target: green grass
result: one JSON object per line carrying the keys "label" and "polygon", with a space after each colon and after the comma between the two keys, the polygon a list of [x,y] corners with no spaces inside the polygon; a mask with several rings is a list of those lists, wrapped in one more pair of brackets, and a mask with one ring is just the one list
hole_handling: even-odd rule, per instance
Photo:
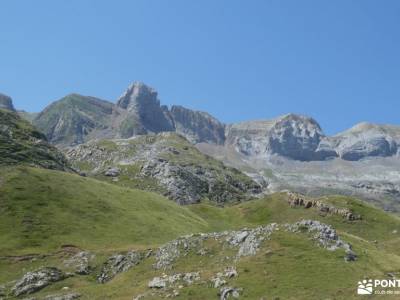
{"label": "green grass", "polygon": [[[147,285],[149,280],[164,273],[151,267],[156,258],[151,257],[132,269],[115,277],[112,281],[103,285],[96,283],[95,276],[108,256],[116,252],[153,247],[188,233],[234,229],[272,223],[291,223],[304,219],[314,219],[334,226],[343,240],[352,244],[359,259],[354,263],[345,263],[343,250],[331,252],[320,247],[305,233],[292,234],[281,230],[273,233],[270,240],[264,241],[257,256],[243,258],[238,263],[224,258],[233,256],[233,251],[212,240],[207,240],[206,245],[211,256],[200,256],[192,252],[178,260],[173,269],[165,272],[171,274],[180,272],[201,271],[202,279],[199,283],[183,288],[176,299],[188,300],[218,299],[218,290],[210,287],[209,279],[216,273],[235,264],[240,276],[228,280],[228,286],[243,287],[243,292],[240,299],[323,299],[358,299],[355,290],[357,281],[364,278],[387,278],[387,272],[400,272],[400,221],[397,216],[391,215],[353,198],[338,196],[322,197],[321,201],[340,207],[346,207],[361,215],[363,220],[348,221],[338,215],[321,215],[317,209],[291,208],[286,201],[286,194],[279,193],[256,200],[224,207],[218,207],[209,202],[182,207],[154,193],[121,187],[96,180],[62,172],[20,166],[0,168],[0,256],[19,255],[30,253],[54,254],[42,259],[15,262],[8,259],[0,259],[0,284],[19,278],[28,271],[45,265],[63,267],[64,253],[58,251],[61,245],[70,244],[93,251],[96,255],[97,268],[95,273],[87,276],[76,276],[54,284],[37,293],[38,297],[60,292],[62,287],[67,286],[83,295],[81,299],[129,299],[148,290]],[[160,299],[159,291],[144,299]],[[388,297],[373,297],[367,299],[392,299]]]}
{"label": "green grass", "polygon": [[64,244],[71,244],[87,249],[116,249],[134,245],[159,243],[173,238],[178,235],[207,229],[207,224],[193,213],[187,207],[180,207],[160,196],[153,193],[119,187],[92,179],[55,171],[24,167],[1,169],[0,178],[0,254],[9,254],[54,251]]}

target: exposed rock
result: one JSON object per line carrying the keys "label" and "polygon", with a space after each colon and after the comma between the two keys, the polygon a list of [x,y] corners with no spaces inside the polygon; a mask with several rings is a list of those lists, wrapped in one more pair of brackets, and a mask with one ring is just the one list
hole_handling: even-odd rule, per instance
{"label": "exposed rock", "polygon": [[352,246],[340,239],[335,230],[329,225],[324,224],[318,221],[310,220],[300,220],[302,221],[292,224],[286,224],[286,229],[292,232],[298,232],[304,229],[308,232],[313,234],[313,239],[317,241],[319,245],[328,250],[334,251],[340,248],[344,249],[346,252],[346,258],[348,254],[354,256],[356,255],[352,252]]}
{"label": "exposed rock", "polygon": [[225,269],[225,277],[230,278],[237,277],[238,275],[238,273],[235,267],[230,267]]}
{"label": "exposed rock", "polygon": [[200,280],[200,273],[198,272],[191,272],[189,273],[185,273],[183,276],[183,280],[187,285],[191,285],[192,284],[196,281]]}
{"label": "exposed rock", "polygon": [[148,288],[161,289],[174,285],[178,282],[182,282],[186,284],[187,285],[191,285],[195,282],[200,280],[200,273],[198,272],[190,272],[192,273],[188,273],[180,274],[181,273],[171,275],[169,276],[165,274],[161,277],[154,277],[148,284]]}
{"label": "exposed rock", "polygon": [[38,270],[26,273],[20,280],[18,280],[12,289],[12,293],[16,296],[19,296],[25,294],[29,294],[37,291],[55,282],[60,281],[66,278],[66,276],[63,272],[56,268],[45,267]]}
{"label": "exposed rock", "polygon": [[92,270],[90,263],[94,258],[94,254],[91,253],[87,251],[81,251],[63,262],[68,267],[72,267],[74,270],[76,274],[83,275],[89,275]]}
{"label": "exposed rock", "polygon": [[172,106],[170,113],[175,125],[176,132],[186,137],[190,142],[195,143],[205,142],[208,143],[223,144],[225,140],[225,126],[220,122],[209,114],[205,112],[195,111],[185,108],[181,106]]}
{"label": "exposed rock", "polygon": [[241,289],[230,287],[222,287],[220,291],[220,300],[226,300],[230,298],[231,295],[233,297],[231,298],[238,299],[240,296],[240,292],[243,290]]}
{"label": "exposed rock", "polygon": [[237,277],[238,275],[236,268],[232,267],[230,267],[225,269],[224,273],[220,272],[218,272],[212,279],[211,277],[211,282],[214,288],[218,288],[226,284],[227,284],[226,278],[227,279],[231,279],[229,278]]}
{"label": "exposed rock", "polygon": [[324,138],[324,135],[318,123],[314,119],[302,116],[291,114],[289,114],[278,120],[272,127],[268,134],[267,151],[273,154],[277,154],[297,160],[305,161],[314,160],[323,160],[330,156],[337,156],[336,152],[330,148],[328,143],[325,140],[323,146],[319,147],[320,143]]}
{"label": "exposed rock", "polygon": [[135,251],[131,251],[126,254],[117,254],[110,257],[104,264],[99,275],[97,277],[98,282],[103,283],[109,281],[115,277],[118,273],[124,272],[137,265],[142,261],[143,257],[141,253]]}
{"label": "exposed rock", "polygon": [[228,231],[198,234],[181,237],[166,244],[160,247],[156,253],[156,264],[153,266],[157,269],[166,269],[171,268],[173,264],[179,257],[187,255],[191,250],[198,254],[198,249],[202,249],[204,240],[213,239],[219,241],[220,243],[239,249],[236,258],[238,259],[243,256],[250,256],[256,254],[260,246],[262,241],[269,239],[270,236],[279,226],[275,223],[264,226],[260,226],[253,229],[244,229],[240,231]]}
{"label": "exposed rock", "polygon": [[148,287],[151,288],[165,288],[167,285],[167,280],[163,278],[159,277],[155,277],[148,283]]}
{"label": "exposed rock", "polygon": [[3,299],[1,298],[6,296],[6,287],[4,285],[0,285],[0,299]]}
{"label": "exposed rock", "polygon": [[227,144],[233,146],[238,151],[248,156],[255,157],[266,157],[273,154],[280,155],[291,159],[303,161],[316,160],[323,160],[330,157],[336,157],[337,155],[329,140],[324,135],[319,125],[314,119],[298,115],[290,114],[272,120],[260,121],[253,121],[236,124],[231,125],[227,127]]}
{"label": "exposed rock", "polygon": [[77,299],[81,297],[81,294],[75,293],[69,293],[71,294],[57,295],[50,295],[45,297],[44,300],[72,300]]}
{"label": "exposed rock", "polygon": [[376,156],[391,156],[397,153],[397,145],[396,140],[399,142],[396,129],[390,126],[381,126],[365,123],[361,123],[342,133],[335,136],[338,152],[342,159],[354,161],[367,157]]}
{"label": "exposed rock", "polygon": [[357,255],[351,250],[347,250],[344,259],[347,262],[351,262],[357,260]]}
{"label": "exposed rock", "polygon": [[67,155],[77,169],[83,165],[89,168],[82,171],[90,175],[108,174],[110,177],[122,175],[136,181],[141,180],[154,183],[155,191],[162,193],[180,204],[187,204],[196,203],[205,198],[215,202],[222,203],[236,201],[245,201],[261,193],[261,186],[246,175],[235,169],[224,166],[222,163],[202,154],[184,138],[174,133],[161,133],[156,135],[135,137],[131,139],[106,141],[93,141],[68,150]]}
{"label": "exposed rock", "polygon": [[197,249],[201,247],[204,235],[193,235],[189,236],[185,236],[169,242],[164,245],[160,247],[156,253],[156,262],[154,266],[157,269],[165,269],[170,268],[177,258],[178,259],[181,255],[193,249]]}
{"label": "exposed rock", "polygon": [[310,208],[314,207],[319,209],[322,212],[326,213],[339,215],[349,221],[360,220],[361,216],[353,213],[350,209],[346,208],[338,208],[334,206],[326,204],[319,200],[315,199],[308,198],[302,195],[297,193],[289,192],[288,195],[288,202],[291,207],[299,207]]}
{"label": "exposed rock", "polygon": [[173,123],[168,119],[160,105],[160,102],[157,97],[157,92],[153,89],[140,82],[135,82],[130,85],[123,95],[118,99],[117,106],[127,111],[127,112],[120,124],[119,130],[121,138],[126,138],[141,134],[156,133],[167,131],[174,131]]}
{"label": "exposed rock", "polygon": [[216,276],[211,279],[212,284],[214,288],[219,288],[227,283],[228,282],[224,279],[223,278],[223,274],[221,273],[217,273]]}
{"label": "exposed rock", "polygon": [[106,176],[115,177],[119,176],[120,172],[120,169],[118,168],[111,168],[107,170],[104,174]]}
{"label": "exposed rock", "polygon": [[88,140],[101,137],[105,137],[109,135],[108,131],[111,130],[111,119],[114,105],[106,101],[96,98],[74,94],[70,94],[46,107],[33,121],[33,124],[45,134],[50,142],[62,146],[67,146],[80,144]]}
{"label": "exposed rock", "polygon": [[251,121],[233,124],[226,126],[226,132],[225,130],[226,140],[225,144],[229,147],[232,147],[238,152],[250,157],[255,157],[264,156],[266,151],[267,145],[267,138],[268,133],[276,121],[277,120],[267,120],[263,121]]}
{"label": "exposed rock", "polygon": [[5,110],[15,111],[15,109],[13,105],[11,97],[8,96],[0,93],[0,109],[7,109]]}

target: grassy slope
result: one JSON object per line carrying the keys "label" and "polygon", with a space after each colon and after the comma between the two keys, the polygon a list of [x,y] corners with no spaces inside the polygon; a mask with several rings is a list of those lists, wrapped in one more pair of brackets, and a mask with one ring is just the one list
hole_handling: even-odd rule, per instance
{"label": "grassy slope", "polygon": [[5,254],[51,251],[58,249],[62,244],[71,244],[87,249],[113,249],[130,245],[151,244],[169,240],[181,234],[202,230],[206,230],[206,223],[184,207],[180,207],[158,195],[148,192],[122,188],[95,180],[65,173],[33,168],[19,167],[17,168],[2,168],[0,174],[0,253]]}
{"label": "grassy slope", "polygon": [[[349,222],[338,216],[321,216],[315,209],[289,208],[283,193],[229,207],[221,208],[205,203],[186,207],[180,207],[158,195],[141,191],[122,188],[102,182],[54,171],[20,167],[2,169],[0,173],[0,252],[5,255],[53,251],[63,244],[72,244],[95,251],[100,262],[112,251],[153,246],[189,232],[210,231],[254,226],[274,222],[282,223],[298,221],[303,218],[318,219],[335,227],[343,239],[351,243],[359,257],[358,261],[349,264],[343,261],[343,251],[330,252],[318,247],[306,236],[280,232],[274,233],[271,240],[265,242],[261,250],[256,256],[243,259],[237,265],[239,277],[228,281],[230,285],[244,288],[242,299],[277,298],[284,299],[357,299],[355,292],[356,282],[366,276],[370,277],[385,278],[387,272],[400,272],[400,237],[394,230],[400,231],[400,222],[398,218],[387,214],[355,199],[344,197],[327,197],[324,201],[340,206],[350,207],[364,218],[360,221]],[[94,275],[74,277],[53,285],[38,293],[44,295],[59,292],[63,286],[68,286],[84,295],[83,299],[128,299],[147,290],[148,280],[163,273],[150,267],[155,258],[151,258],[103,286],[95,283]],[[211,276],[233,262],[221,259],[230,254],[228,249],[223,251],[215,245],[208,245],[215,257],[207,258],[193,254],[182,258],[171,273],[202,270],[202,276]],[[0,259],[0,283],[17,278],[28,270],[44,265],[61,265],[62,257],[55,256],[41,260],[12,263]],[[206,282],[181,289],[179,299],[217,299],[217,290],[209,287],[209,283]],[[160,299],[155,296],[144,299]]]}
{"label": "grassy slope", "polygon": [[46,137],[29,123],[29,122],[23,119],[16,113],[0,109],[0,166],[3,165],[18,164],[22,163],[56,169],[64,169],[67,164],[64,157],[57,149],[46,142]]}

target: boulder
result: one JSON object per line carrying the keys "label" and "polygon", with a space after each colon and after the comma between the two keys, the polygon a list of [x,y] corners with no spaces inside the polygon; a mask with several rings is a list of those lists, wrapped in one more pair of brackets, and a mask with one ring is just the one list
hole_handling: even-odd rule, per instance
{"label": "boulder", "polygon": [[122,272],[126,272],[128,270],[141,262],[143,258],[142,254],[136,251],[131,251],[126,254],[117,254],[112,256],[104,263],[99,275],[97,277],[97,282],[104,283],[109,281],[112,279],[118,274]]}
{"label": "boulder", "polygon": [[89,275],[92,270],[90,263],[94,258],[94,254],[91,253],[87,251],[81,251],[63,262],[65,266],[73,268],[76,274],[83,275]]}
{"label": "boulder", "polygon": [[38,270],[26,273],[22,278],[18,280],[12,289],[12,293],[16,296],[18,296],[26,294],[30,294],[39,290],[55,282],[60,281],[66,278],[66,276],[63,272],[56,268],[49,267],[45,267]]}

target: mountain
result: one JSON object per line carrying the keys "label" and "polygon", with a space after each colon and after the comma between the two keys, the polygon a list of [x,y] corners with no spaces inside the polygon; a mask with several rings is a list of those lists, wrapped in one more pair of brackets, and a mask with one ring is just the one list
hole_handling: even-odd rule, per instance
{"label": "mountain", "polygon": [[209,114],[205,112],[191,110],[183,107],[175,105],[171,107],[170,115],[174,123],[176,132],[186,137],[190,142],[194,144],[202,142],[210,143],[215,144],[224,144],[225,138],[225,125],[220,122],[215,118]]}
{"label": "mountain", "polygon": [[254,178],[260,178],[266,182],[266,191],[273,192],[288,189],[311,195],[326,195],[333,194],[356,195],[374,203],[387,210],[400,211],[400,163],[398,147],[400,143],[400,126],[361,123],[342,133],[332,136],[326,136],[319,125],[314,119],[304,116],[290,114],[270,120],[252,121],[226,125],[226,141],[224,145],[216,145],[205,143],[198,144],[197,148],[204,153],[222,161],[226,164],[237,168]]}
{"label": "mountain", "polygon": [[[53,146],[48,143],[45,136],[35,128],[27,121],[22,119],[15,111],[0,109],[0,165],[8,165],[23,164],[44,167],[44,168],[64,170],[68,169],[68,164],[65,158],[61,152]],[[9,102],[11,108],[13,104]]]}
{"label": "mountain", "polygon": [[180,204],[193,204],[205,199],[221,204],[248,200],[261,193],[261,186],[244,174],[236,169],[227,167],[220,162],[203,154],[183,137],[173,132],[166,132],[155,135],[139,136],[129,139],[103,140],[94,140],[67,150],[66,154],[73,167],[86,175],[114,183],[119,185],[157,191],[161,193]]}
{"label": "mountain", "polygon": [[[141,83],[133,83],[115,104],[95,98],[72,94],[50,105],[32,121],[44,133],[22,118],[9,101],[4,101],[0,114],[0,299],[60,300],[85,299],[246,299],[358,299],[356,292],[359,281],[366,278],[395,279],[399,277],[400,253],[400,218],[354,197],[358,195],[387,210],[399,212],[400,186],[399,127],[363,123],[335,136],[326,136],[317,122],[309,117],[291,114],[274,119],[225,125],[206,113],[175,106],[168,108],[161,105],[155,90]],[[50,145],[45,136],[61,150]]]}
{"label": "mountain", "polygon": [[400,143],[400,126],[381,125],[366,123],[361,123],[348,130],[333,137],[336,144],[337,151],[341,158],[348,160],[358,160],[367,157],[379,156],[384,157],[393,156],[399,153],[400,149],[399,147]]}
{"label": "mountain", "polygon": [[170,110],[166,106],[160,105],[157,92],[152,88],[140,82],[133,82],[115,104],[97,98],[73,94],[69,95],[51,104],[33,120],[33,124],[46,134],[50,142],[63,148],[80,144],[93,139],[108,138],[129,138],[133,136],[175,131],[183,135],[193,142],[202,142],[223,143],[224,137],[224,125],[208,114],[175,106]]}
{"label": "mountain", "polygon": [[110,117],[113,112],[113,104],[97,98],[74,94],[70,94],[46,107],[33,121],[34,125],[45,134],[51,143],[62,146],[73,145],[82,143],[89,139],[95,138],[99,136],[106,136],[111,127],[111,122]]}
{"label": "mountain", "polygon": [[[399,158],[400,126],[362,123],[334,136],[326,136],[321,127],[315,119],[303,115],[290,114],[267,120],[250,121],[231,124],[224,124],[205,112],[197,111],[174,105],[170,109],[160,104],[157,92],[152,88],[140,82],[133,82],[115,104],[94,98],[72,94],[52,104],[36,117],[33,122],[48,138],[50,142],[63,149],[92,141],[108,139],[125,139],[138,136],[166,132],[175,132],[183,136],[201,151],[230,166],[239,169],[261,185],[267,193],[290,189],[312,195],[321,195],[335,193],[362,197],[388,210],[400,211],[400,187]],[[197,201],[197,196],[188,202]]]}
{"label": "mountain", "polygon": [[236,124],[233,124],[227,127],[227,146],[233,147],[239,152],[249,156],[255,156],[266,157],[274,154],[300,161],[323,160],[337,156],[336,152],[329,144],[328,138],[324,135],[320,126],[314,119],[303,116],[293,114],[289,114],[273,120],[259,121],[253,121]]}
{"label": "mountain", "polygon": [[344,160],[355,161],[370,157],[389,157],[397,155],[400,142],[400,127],[388,125],[378,125],[363,123],[335,136],[326,136],[316,120],[302,115],[288,114],[271,120],[251,121],[226,125],[205,112],[196,111],[174,105],[170,109],[160,104],[157,91],[141,82],[133,82],[115,104],[92,97],[71,94],[50,105],[33,120],[33,124],[46,134],[50,142],[63,147],[72,146],[86,142],[93,139],[110,138],[129,138],[133,136],[151,134],[174,131],[182,135],[194,144],[205,143],[229,147],[246,156],[267,159],[277,156],[298,161],[324,161],[339,157]]}
{"label": "mountain", "polygon": [[0,292],[4,299],[18,299],[29,297],[42,300],[71,299],[195,299],[247,299],[275,298],[290,299],[296,289],[296,299],[321,299],[320,295],[333,299],[359,299],[356,294],[357,282],[365,278],[391,279],[398,277],[400,219],[350,197],[332,197],[312,198],[290,193],[279,193],[260,199],[222,208],[205,203],[182,207],[155,194],[123,187],[64,172],[20,166],[1,170],[0,201],[1,205],[0,216]]}
{"label": "mountain", "polygon": [[153,89],[139,82],[132,83],[122,96],[118,99],[117,104],[118,107],[124,110],[121,114],[122,118],[119,125],[119,135],[123,138],[128,138],[136,135],[140,135],[152,133],[156,133],[174,130],[172,122],[167,117],[164,110],[160,105],[157,92]]}
{"label": "mountain", "polygon": [[15,109],[12,102],[12,98],[6,95],[0,93],[0,109],[8,110],[13,111],[15,111]]}

